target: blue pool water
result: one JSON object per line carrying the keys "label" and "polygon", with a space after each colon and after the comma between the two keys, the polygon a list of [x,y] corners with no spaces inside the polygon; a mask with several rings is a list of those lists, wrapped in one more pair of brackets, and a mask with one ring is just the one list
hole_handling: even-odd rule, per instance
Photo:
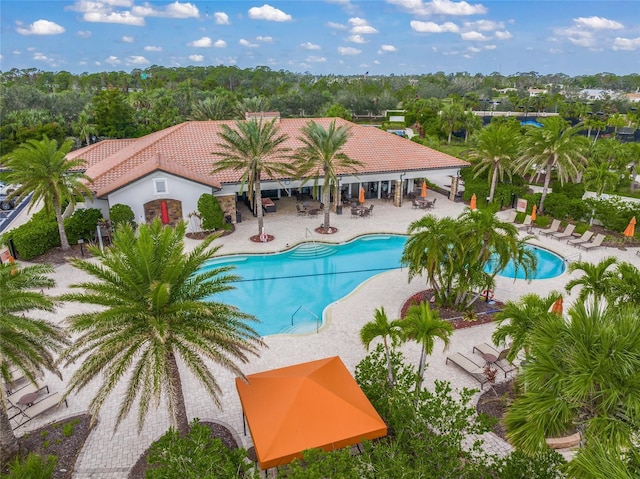
{"label": "blue pool water", "polygon": [[[243,311],[259,318],[261,322],[252,325],[261,336],[286,333],[315,331],[322,321],[322,313],[327,306],[348,294],[366,280],[380,273],[401,267],[400,260],[407,237],[391,235],[367,235],[347,243],[336,245],[313,243],[304,243],[284,252],[262,255],[236,255],[217,258],[207,262],[204,268],[232,265],[236,268],[230,272],[243,278],[235,284],[235,289],[216,295],[216,300],[237,306]],[[535,248],[539,259],[537,279],[556,276],[564,272],[564,264],[561,258],[545,250]],[[513,266],[509,275],[509,267],[500,274],[514,276]],[[553,263],[556,267],[549,267],[547,263]]]}

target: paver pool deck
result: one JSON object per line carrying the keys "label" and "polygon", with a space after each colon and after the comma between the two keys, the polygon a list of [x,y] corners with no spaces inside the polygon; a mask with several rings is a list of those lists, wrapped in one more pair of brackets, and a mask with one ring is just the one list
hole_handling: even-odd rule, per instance
{"label": "paver pool deck", "polygon": [[[383,305],[390,318],[398,317],[403,304],[409,296],[426,288],[425,279],[417,278],[408,283],[406,270],[399,269],[377,275],[359,286],[356,290],[329,306],[325,312],[325,323],[318,334],[269,336],[264,339],[268,347],[242,368],[248,374],[336,355],[340,357],[351,372],[367,352],[358,339],[361,326],[373,319],[374,310]],[[278,212],[266,214],[264,220],[265,232],[276,237],[269,243],[253,243],[248,238],[258,233],[257,221],[244,206],[239,205],[243,220],[232,234],[216,241],[222,247],[219,254],[271,252],[279,251],[305,241],[343,242],[366,233],[406,233],[408,225],[428,213],[441,217],[459,215],[467,205],[452,202],[442,195],[429,191],[429,198],[437,198],[435,209],[427,211],[413,209],[409,201],[399,207],[375,199],[365,203],[375,205],[372,218],[351,218],[347,208],[344,215],[331,214],[331,226],[338,227],[338,232],[331,235],[316,234],[315,229],[323,222],[322,215],[312,218],[296,216],[295,199],[289,198],[276,201]],[[79,479],[125,479],[131,468],[150,444],[164,434],[170,425],[164,404],[153,407],[141,432],[137,430],[137,409],[133,411],[114,433],[118,404],[124,387],[118,387],[102,408],[96,427],[92,431],[77,461],[73,478]],[[243,415],[234,383],[234,376],[216,365],[211,365],[223,391],[222,408],[216,407],[195,379],[185,368],[181,369],[187,412],[190,420],[197,417],[204,421],[221,421],[234,429],[245,448],[252,446],[250,435],[243,435]],[[478,388],[477,382],[453,365],[444,365],[447,354],[457,352],[471,355],[473,346],[490,340],[496,325],[488,324],[455,331],[447,351],[442,351],[442,343],[436,343],[435,353],[429,357],[424,384],[428,386],[436,379],[449,380],[454,388]],[[495,299],[500,301],[515,300],[527,293],[546,294],[552,290],[563,291],[567,308],[578,294],[575,290],[571,296],[564,292],[564,286],[572,276],[566,272],[556,278],[528,281],[497,277]],[[598,248],[587,252],[553,239],[541,237],[531,240],[532,244],[542,246],[566,258],[597,262],[608,255],[639,265],[640,260],[633,249]],[[17,430],[15,434],[21,434],[47,423],[85,412],[98,387],[95,381],[79,394],[69,396],[69,406],[38,418]],[[68,264],[55,267],[56,287],[49,290],[48,294],[57,295],[69,291],[69,286],[84,280],[83,274]],[[66,303],[54,313],[38,313],[37,316],[61,324],[67,316],[88,310],[86,305]],[[63,381],[48,373],[43,381],[54,391],[62,392],[74,369],[72,365],[62,370]],[[486,448],[492,453],[503,454],[510,450],[510,446],[490,432],[484,436]],[[420,352],[417,344],[407,343],[401,348],[407,360],[417,364]],[[197,241],[186,238],[187,247],[192,247]],[[509,209],[497,214],[506,219]]]}

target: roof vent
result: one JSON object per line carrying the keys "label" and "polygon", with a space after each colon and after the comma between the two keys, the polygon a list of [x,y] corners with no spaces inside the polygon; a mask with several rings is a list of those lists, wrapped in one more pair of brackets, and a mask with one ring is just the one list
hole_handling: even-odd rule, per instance
{"label": "roof vent", "polygon": [[278,122],[280,118],[280,112],[245,112],[245,119],[248,120],[254,119],[258,120],[274,121]]}

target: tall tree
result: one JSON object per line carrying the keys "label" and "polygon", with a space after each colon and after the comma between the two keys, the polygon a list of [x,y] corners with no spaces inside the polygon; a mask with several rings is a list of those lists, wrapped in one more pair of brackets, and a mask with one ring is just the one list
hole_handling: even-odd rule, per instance
{"label": "tall tree", "polygon": [[570,293],[575,287],[580,287],[579,294],[577,300],[584,302],[590,295],[600,300],[609,296],[611,289],[611,283],[617,275],[611,267],[617,265],[617,259],[612,256],[601,259],[599,263],[595,264],[585,261],[577,261],[570,264],[568,270],[569,274],[578,271],[584,273],[579,277],[571,279],[565,286],[566,291]]}
{"label": "tall tree", "polygon": [[172,424],[181,435],[188,431],[188,422],[178,358],[197,379],[215,403],[219,405],[220,385],[205,361],[212,361],[239,376],[244,376],[237,362],[246,363],[249,355],[256,355],[264,344],[248,322],[256,319],[234,307],[215,300],[215,295],[231,288],[230,283],[238,278],[228,274],[230,267],[200,269],[204,262],[212,258],[220,247],[211,247],[216,235],[211,235],[189,253],[184,253],[185,222],[173,228],[164,227],[158,219],[151,224],[141,224],[136,232],[129,224],[116,229],[111,247],[102,251],[96,247],[91,250],[99,262],[75,259],[72,264],[95,279],[72,286],[83,291],[64,295],[64,300],[101,306],[100,310],[74,315],[68,318],[71,331],[78,334],[76,342],[62,354],[67,363],[82,360],[80,366],[70,379],[65,396],[74,391],[80,391],[96,378],[102,378],[101,384],[88,409],[95,416],[118,384],[126,378],[127,384],[120,404],[115,428],[128,415],[134,403],[138,403],[138,428],[142,427],[151,407],[166,398]]}
{"label": "tall tree", "polygon": [[[11,369],[15,368],[33,383],[45,369],[61,376],[55,364],[54,354],[69,342],[63,329],[44,320],[31,318],[26,315],[33,311],[53,311],[56,304],[54,300],[36,289],[55,286],[54,280],[47,275],[53,272],[53,268],[48,265],[21,266],[17,264],[3,263],[0,267],[0,375],[4,383],[11,383]],[[5,464],[7,460],[17,453],[18,447],[7,412],[7,405],[4,386],[0,390],[0,464]]]}
{"label": "tall tree", "polygon": [[406,315],[399,323],[404,338],[415,341],[421,345],[421,351],[418,370],[418,380],[415,389],[420,390],[423,379],[426,366],[426,356],[432,354],[435,346],[435,340],[439,339],[445,344],[445,350],[449,343],[449,339],[453,333],[453,325],[448,321],[440,319],[438,312],[431,309],[428,301],[424,301],[419,304],[411,306],[408,310]]}
{"label": "tall tree", "polygon": [[391,355],[391,349],[399,339],[401,331],[399,320],[390,321],[383,307],[375,309],[374,320],[365,324],[360,331],[360,339],[364,346],[368,349],[372,341],[376,338],[381,337],[383,342],[387,364],[389,386],[393,388],[394,384],[393,365]]}
{"label": "tall tree", "polygon": [[254,212],[258,219],[258,236],[263,232],[263,216],[261,186],[261,178],[263,174],[272,178],[284,175],[292,175],[292,169],[285,160],[291,150],[283,145],[288,139],[288,135],[280,133],[275,120],[265,122],[261,120],[251,119],[246,121],[235,121],[235,129],[223,124],[220,136],[222,141],[217,145],[221,150],[211,153],[219,159],[214,165],[213,173],[230,169],[236,171],[242,171],[241,178],[242,186],[247,185],[247,193]]}
{"label": "tall tree", "polygon": [[80,170],[85,165],[85,161],[81,159],[70,160],[65,157],[72,147],[72,140],[65,141],[59,148],[57,140],[50,140],[45,136],[41,141],[30,140],[6,156],[0,164],[8,169],[7,179],[11,183],[19,185],[12,196],[16,197],[21,200],[32,194],[31,200],[29,204],[29,211],[42,201],[45,211],[55,213],[62,249],[66,250],[70,248],[64,227],[62,207],[68,202],[73,208],[83,194],[91,198],[93,194],[87,184],[92,180]]}
{"label": "tall tree", "polygon": [[545,177],[540,204],[538,209],[540,213],[544,212],[544,205],[553,173],[563,183],[578,177],[586,165],[587,161],[588,142],[585,138],[577,135],[582,129],[582,125],[570,126],[568,122],[559,117],[541,118],[542,128],[528,127],[523,140],[521,157],[516,161],[516,171],[527,172],[535,168],[544,171]]}
{"label": "tall tree", "polygon": [[115,138],[126,138],[134,135],[136,131],[136,123],[133,121],[134,117],[134,109],[128,102],[126,97],[120,90],[114,89],[101,90],[92,100],[95,123],[100,135]]}
{"label": "tall tree", "polygon": [[[322,202],[325,206],[323,211],[324,217],[323,226],[327,232],[331,231],[330,226],[330,207],[331,187],[337,188],[340,173],[354,173],[362,163],[349,157],[342,149],[350,136],[350,128],[344,125],[337,127],[334,119],[327,129],[313,121],[308,122],[301,130],[303,135],[298,139],[304,144],[295,152],[294,157],[300,161],[297,167],[297,175],[304,178],[312,174],[316,183],[323,177]],[[336,206],[340,200],[340,194],[334,194],[334,199]]]}
{"label": "tall tree", "polygon": [[503,183],[505,174],[511,179],[514,162],[518,155],[520,132],[512,123],[492,123],[478,132],[475,136],[469,158],[479,160],[474,167],[476,177],[487,171],[490,184],[489,202],[493,202],[498,179]]}
{"label": "tall tree", "polygon": [[447,135],[447,143],[450,145],[453,133],[456,129],[460,128],[465,114],[462,103],[452,99],[452,100],[443,104],[440,113],[441,128]]}

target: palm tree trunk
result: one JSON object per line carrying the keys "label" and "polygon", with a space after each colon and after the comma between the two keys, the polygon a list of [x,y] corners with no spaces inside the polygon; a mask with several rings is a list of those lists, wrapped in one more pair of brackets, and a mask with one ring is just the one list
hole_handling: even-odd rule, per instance
{"label": "palm tree trunk", "polygon": [[394,386],[394,382],[393,369],[392,365],[391,356],[387,339],[386,335],[383,339],[384,346],[387,363],[388,373],[388,379],[390,387],[393,388]]}
{"label": "palm tree trunk", "polygon": [[57,199],[54,202],[54,209],[60,237],[61,247],[64,250],[69,250],[70,246],[68,241],[64,227],[64,218],[63,220],[61,205]]}
{"label": "palm tree trunk", "polygon": [[538,211],[540,214],[544,213],[544,202],[546,198],[551,178],[551,162],[547,162],[546,169],[544,184],[542,194]]}
{"label": "palm tree trunk", "polygon": [[5,405],[3,403],[0,407],[0,465],[5,464],[13,457],[17,454],[19,449],[18,442],[13,432],[10,421],[8,417]]}
{"label": "palm tree trunk", "polygon": [[421,354],[419,363],[418,374],[418,378],[416,387],[416,391],[420,391],[422,383],[424,378],[423,377],[426,361],[426,352],[423,344],[421,351]]}
{"label": "palm tree trunk", "polygon": [[327,232],[330,227],[330,195],[331,191],[328,177],[326,175],[325,178],[323,188],[323,195],[322,193],[323,201],[323,226]]}
{"label": "palm tree trunk", "polygon": [[264,227],[263,214],[260,178],[260,171],[258,170],[256,174],[255,185],[255,195],[254,193],[256,213],[258,220],[258,235],[262,234],[263,228]]}
{"label": "palm tree trunk", "polygon": [[182,438],[185,437],[189,430],[189,426],[184,396],[182,388],[181,379],[175,355],[172,351],[167,358],[168,365],[170,372],[170,386],[172,390],[170,393],[173,397],[174,407],[172,421],[174,426]]}
{"label": "palm tree trunk", "polygon": [[492,203],[494,199],[495,191],[497,185],[498,167],[498,163],[494,161],[494,165],[492,178],[491,185],[490,189],[489,202]]}

